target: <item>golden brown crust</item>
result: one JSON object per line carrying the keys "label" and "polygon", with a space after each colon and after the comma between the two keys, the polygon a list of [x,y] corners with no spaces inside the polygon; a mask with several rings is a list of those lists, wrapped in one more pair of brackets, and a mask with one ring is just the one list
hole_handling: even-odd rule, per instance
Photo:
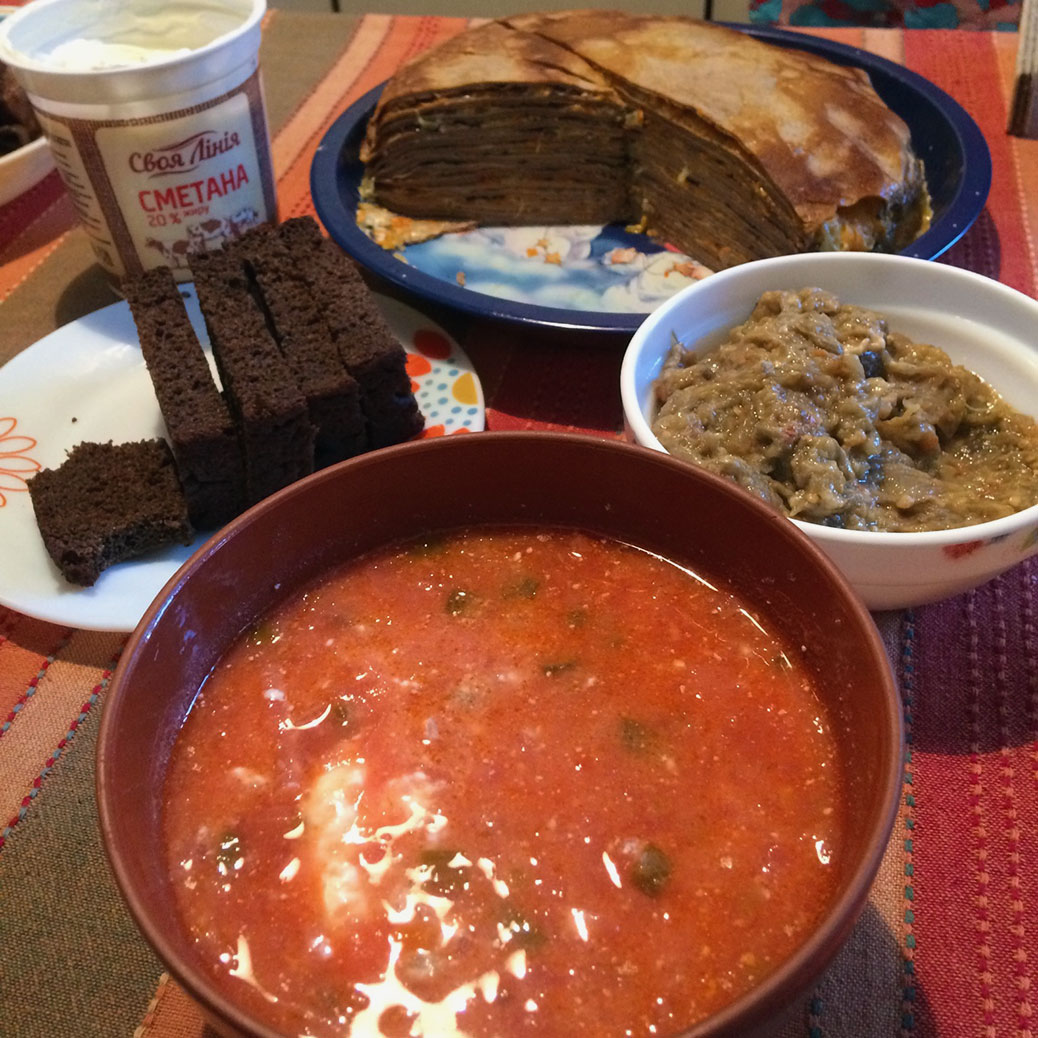
{"label": "golden brown crust", "polygon": [[459,93],[462,104],[466,96],[511,85],[552,87],[615,98],[604,77],[578,56],[551,42],[532,34],[518,33],[502,22],[489,22],[448,39],[405,65],[386,83],[368,126],[361,152],[362,160],[367,161],[376,146],[377,135],[384,121],[390,118],[398,105],[410,109],[421,107],[421,98],[440,99]]}
{"label": "golden brown crust", "polygon": [[838,65],[806,52],[766,44],[742,32],[711,23],[679,17],[642,17],[611,11],[588,10],[525,15],[507,19],[507,23],[523,33],[536,34],[572,49],[621,84],[625,82],[703,119],[760,164],[794,206],[810,234],[841,209],[867,197],[889,198],[911,175],[912,156],[908,128],[877,96],[864,70]]}
{"label": "golden brown crust", "polygon": [[387,83],[378,103],[381,110],[390,107],[397,98],[408,98],[425,93],[442,93],[461,88],[470,89],[516,83],[567,86],[578,90],[611,93],[604,77],[579,56],[552,42],[532,34],[516,32],[503,22],[489,22],[448,39],[405,65]]}

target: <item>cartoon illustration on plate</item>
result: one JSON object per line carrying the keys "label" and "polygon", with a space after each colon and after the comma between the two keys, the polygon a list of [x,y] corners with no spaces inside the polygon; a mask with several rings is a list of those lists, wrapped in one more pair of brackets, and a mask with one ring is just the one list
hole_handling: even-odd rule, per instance
{"label": "cartoon illustration on plate", "polygon": [[404,247],[398,254],[408,264],[427,274],[483,294],[527,304],[585,311],[639,313],[649,312],[676,292],[712,272],[708,268],[684,254],[658,245],[615,225],[577,225],[569,226],[484,227],[444,235]]}

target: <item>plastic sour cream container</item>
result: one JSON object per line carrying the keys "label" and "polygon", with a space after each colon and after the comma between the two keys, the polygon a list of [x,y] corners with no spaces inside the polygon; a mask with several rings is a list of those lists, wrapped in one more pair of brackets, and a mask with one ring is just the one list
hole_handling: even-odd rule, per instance
{"label": "plastic sour cream container", "polygon": [[9,65],[30,98],[97,258],[115,282],[155,266],[169,265],[181,280],[189,278],[188,259],[192,252],[216,248],[253,225],[275,219],[276,199],[258,58],[264,0],[34,0],[0,23],[0,60]]}

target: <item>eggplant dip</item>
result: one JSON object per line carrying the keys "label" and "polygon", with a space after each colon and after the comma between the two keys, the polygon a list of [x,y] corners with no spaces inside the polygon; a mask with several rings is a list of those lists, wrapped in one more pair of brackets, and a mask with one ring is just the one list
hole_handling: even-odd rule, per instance
{"label": "eggplant dip", "polygon": [[654,387],[658,410],[652,429],[667,451],[733,480],[790,517],[837,528],[907,532],[962,527],[1003,517],[1038,503],[1038,426],[1031,417],[1016,412],[975,373],[954,364],[942,350],[890,331],[883,315],[841,302],[832,294],[811,287],[798,291],[770,291],[761,296],[748,320],[733,330],[723,344],[701,355],[676,342]]}

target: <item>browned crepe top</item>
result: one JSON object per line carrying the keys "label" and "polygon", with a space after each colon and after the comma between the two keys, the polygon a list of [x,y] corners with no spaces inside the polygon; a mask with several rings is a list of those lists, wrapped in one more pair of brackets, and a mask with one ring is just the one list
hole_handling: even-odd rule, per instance
{"label": "browned crepe top", "polygon": [[603,76],[577,55],[539,36],[517,32],[500,22],[489,22],[447,40],[403,66],[387,83],[379,100],[379,109],[390,106],[395,99],[428,93],[448,93],[456,88],[477,89],[482,86],[499,86],[503,84],[561,86],[614,97]]}
{"label": "browned crepe top", "polygon": [[755,159],[785,194],[809,228],[816,228],[840,209],[868,197],[889,198],[917,178],[907,125],[878,98],[864,70],[837,65],[803,51],[769,44],[727,27],[680,17],[641,17],[613,11],[588,10],[531,14],[506,19],[520,34],[535,33],[572,49],[609,74],[665,101],[695,113]]}

